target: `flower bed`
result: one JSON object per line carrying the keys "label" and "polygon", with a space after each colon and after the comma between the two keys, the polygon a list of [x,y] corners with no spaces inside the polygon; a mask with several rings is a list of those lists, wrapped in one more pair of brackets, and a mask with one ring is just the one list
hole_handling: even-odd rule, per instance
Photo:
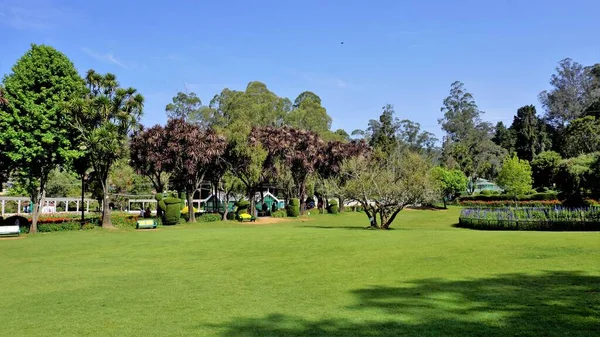
{"label": "flower bed", "polygon": [[463,209],[459,218],[459,226],[468,228],[492,230],[543,230],[566,231],[596,231],[600,230],[600,207],[573,208],[557,207],[530,207],[508,208],[467,208]]}

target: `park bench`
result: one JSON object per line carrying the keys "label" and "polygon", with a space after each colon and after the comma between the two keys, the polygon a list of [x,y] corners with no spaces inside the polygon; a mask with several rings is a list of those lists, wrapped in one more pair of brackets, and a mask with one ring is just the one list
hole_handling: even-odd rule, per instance
{"label": "park bench", "polygon": [[239,214],[238,219],[238,221],[243,222],[247,221],[251,222],[255,222],[256,221],[256,217],[246,213],[242,213],[244,214]]}
{"label": "park bench", "polygon": [[0,226],[0,236],[11,236],[15,235],[18,236],[20,235],[20,229],[19,225],[3,225],[5,226]]}
{"label": "park bench", "polygon": [[157,227],[156,222],[152,219],[139,219],[136,223],[136,229],[153,229]]}

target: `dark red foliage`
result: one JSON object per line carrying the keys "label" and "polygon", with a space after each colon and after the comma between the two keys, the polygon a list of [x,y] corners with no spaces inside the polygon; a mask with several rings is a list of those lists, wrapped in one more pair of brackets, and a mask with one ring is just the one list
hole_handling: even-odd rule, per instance
{"label": "dark red foliage", "polygon": [[130,143],[130,149],[131,165],[137,172],[150,178],[157,192],[162,192],[164,189],[164,183],[161,179],[161,174],[167,171],[169,160],[167,152],[167,137],[165,128],[159,125],[156,125],[148,129],[143,128],[132,136]]}
{"label": "dark red foliage", "polygon": [[364,141],[355,141],[348,143],[333,141],[327,143],[321,139],[317,133],[305,130],[301,130],[288,127],[277,128],[269,127],[253,128],[250,137],[250,143],[260,143],[269,152],[264,169],[274,171],[274,163],[278,159],[290,168],[297,190],[297,195],[300,199],[304,199],[306,181],[309,175],[316,172],[325,178],[338,174],[341,166],[345,159],[367,153],[370,148]]}
{"label": "dark red foliage", "polygon": [[[165,128],[167,138],[165,155],[167,159],[166,164],[168,171],[172,173],[172,176],[177,183],[185,188],[188,198],[188,203],[191,202],[191,196],[210,172],[216,170],[227,146],[226,138],[220,135],[211,129],[204,129],[198,125],[189,123],[182,119],[170,119]],[[190,221],[194,221],[193,208],[190,206]]]}

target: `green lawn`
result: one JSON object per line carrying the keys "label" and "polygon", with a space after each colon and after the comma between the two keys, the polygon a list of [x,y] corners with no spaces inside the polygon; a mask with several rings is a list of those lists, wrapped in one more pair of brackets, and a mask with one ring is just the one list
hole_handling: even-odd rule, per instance
{"label": "green lawn", "polygon": [[0,335],[9,336],[400,336],[600,336],[600,232],[499,232],[466,230],[451,227],[458,219],[459,209],[446,211],[402,211],[391,231],[360,230],[368,222],[364,215],[356,213],[314,216],[309,219],[273,225],[222,223],[184,225],[152,231],[109,231],[101,230],[39,234],[21,239],[0,241]]}

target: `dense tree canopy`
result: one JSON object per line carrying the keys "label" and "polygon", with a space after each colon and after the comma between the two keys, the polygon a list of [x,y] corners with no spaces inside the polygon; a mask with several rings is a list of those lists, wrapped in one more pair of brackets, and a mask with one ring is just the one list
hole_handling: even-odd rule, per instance
{"label": "dense tree canopy", "polygon": [[165,108],[168,117],[171,119],[197,120],[203,118],[200,116],[202,105],[200,98],[196,94],[192,92],[190,93],[178,92],[176,96],[172,98],[172,103],[169,103]]}
{"label": "dense tree canopy", "polygon": [[577,118],[581,117],[584,112],[595,100],[598,93],[594,91],[593,82],[594,78],[591,76],[593,68],[584,66],[568,58],[560,61],[556,69],[556,73],[551,76],[550,84],[552,85],[553,89],[549,91],[544,91],[540,93],[539,98],[546,111],[546,120],[553,126],[558,129],[565,127],[568,123]]}
{"label": "dense tree canopy", "polygon": [[195,222],[195,214],[192,206],[193,194],[199,188],[211,170],[215,169],[225,152],[227,145],[225,137],[219,135],[212,129],[202,129],[198,125],[187,122],[183,119],[170,119],[165,129],[166,137],[166,150],[167,166],[173,180],[185,189],[188,207],[188,221]]}
{"label": "dense tree canopy", "polygon": [[304,92],[296,98],[293,108],[285,118],[285,123],[294,128],[312,131],[322,135],[330,131],[332,120],[330,116],[327,113],[325,108],[321,106],[321,99],[315,94],[311,92]]}
{"label": "dense tree canopy", "polygon": [[442,160],[448,168],[458,168],[467,175],[473,183],[478,177],[495,178],[501,165],[501,160],[506,154],[506,150],[493,141],[494,131],[490,123],[483,122],[480,117],[482,113],[477,106],[472,95],[466,90],[461,82],[456,82],[451,85],[450,95],[444,101],[441,110],[445,116],[438,120],[446,134],[443,144]]}
{"label": "dense tree canopy", "polygon": [[85,90],[84,83],[71,61],[63,54],[51,47],[42,45],[32,45],[30,50],[13,65],[12,72],[3,78],[3,102],[0,106],[0,152],[4,158],[16,172],[16,177],[26,188],[34,205],[34,213],[31,233],[36,231],[40,205],[43,200],[48,176],[53,169],[77,156],[78,152],[71,132],[73,121],[70,115],[62,112],[62,105],[82,95]]}
{"label": "dense tree canopy", "polygon": [[505,190],[507,194],[514,196],[515,198],[519,195],[529,193],[532,189],[532,172],[531,167],[528,161],[520,159],[516,156],[507,157],[504,161],[497,180],[499,186]]}
{"label": "dense tree canopy", "polygon": [[167,146],[168,138],[164,126],[156,125],[148,129],[142,128],[134,133],[130,140],[130,151],[131,165],[138,173],[148,177],[151,181],[157,193],[164,192],[169,176],[167,169],[169,159],[167,151]]}
{"label": "dense tree canopy", "polygon": [[531,163],[532,171],[532,175],[534,187],[539,188],[552,188],[554,184],[554,179],[558,169],[559,165],[562,160],[561,156],[557,153],[553,151],[547,151],[541,153],[535,157]]}
{"label": "dense tree canopy", "polygon": [[449,170],[439,166],[432,169],[431,176],[444,203],[445,209],[447,201],[455,199],[461,193],[467,189],[468,179],[462,171],[458,170]]}
{"label": "dense tree canopy", "polygon": [[565,129],[563,137],[563,142],[561,147],[563,156],[568,158],[571,157],[576,157],[580,155],[600,151],[600,120],[593,116],[587,116],[573,120]]}
{"label": "dense tree canopy", "polygon": [[510,128],[514,135],[515,147],[518,157],[530,161],[539,153],[543,152],[551,147],[550,140],[547,133],[546,126],[543,120],[537,116],[535,107],[532,105],[519,108],[514,118],[513,123]]}

